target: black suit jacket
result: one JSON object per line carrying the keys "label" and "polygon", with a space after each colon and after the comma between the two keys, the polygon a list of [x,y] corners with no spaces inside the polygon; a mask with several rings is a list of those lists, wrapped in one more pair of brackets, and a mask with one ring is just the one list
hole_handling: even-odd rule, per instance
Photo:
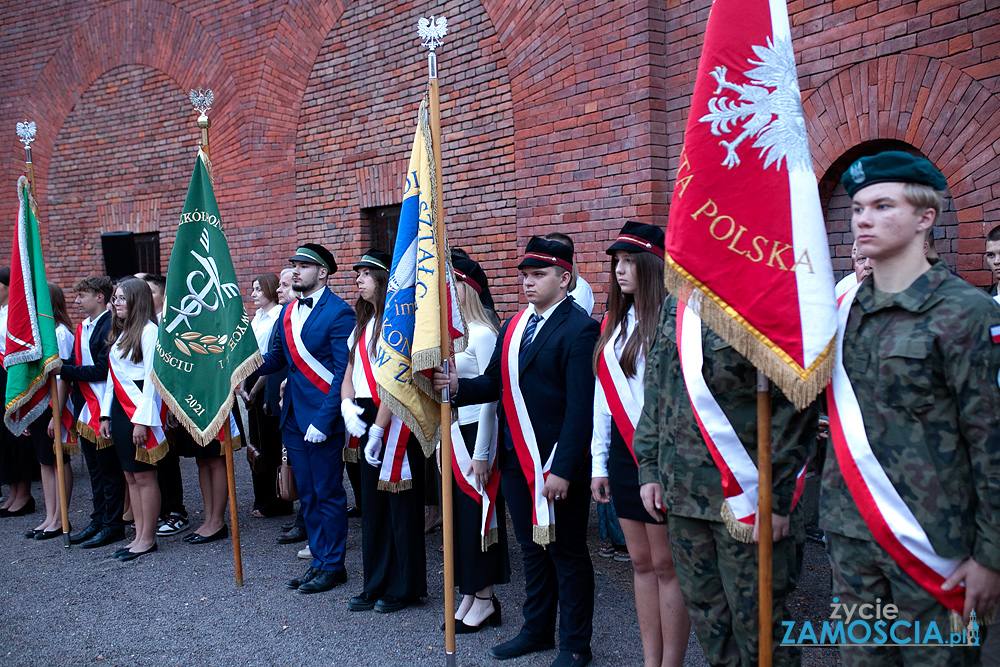
{"label": "black suit jacket", "polygon": [[112,314],[106,310],[98,319],[90,337],[89,346],[94,363],[90,365],[75,365],[75,359],[64,360],[60,372],[61,379],[73,382],[73,386],[71,395],[73,403],[74,417],[78,417],[84,403],[84,399],[77,382],[103,382],[108,380],[108,358],[110,346],[107,341],[111,325]]}
{"label": "black suit jacket", "polygon": [[[264,400],[263,404],[266,408],[268,414],[275,417],[280,417],[281,413],[280,398],[280,388],[281,382],[287,378],[288,372],[287,366],[281,370],[265,377]],[[280,317],[274,324],[269,335],[267,349],[270,350],[274,344],[276,339],[279,327],[283,326]]]}
{"label": "black suit jacket", "polygon": [[[589,453],[593,427],[593,405],[595,380],[592,370],[592,358],[600,330],[598,323],[592,319],[572,299],[566,298],[556,309],[536,334],[531,344],[519,360],[520,386],[537,440],[541,461],[547,461],[554,443],[559,443],[550,471],[559,477],[578,480],[590,477]],[[460,379],[455,405],[470,405],[499,400],[507,388],[502,385],[501,362],[504,338],[512,320],[507,320],[501,329],[493,355],[485,373],[478,377]],[[504,438],[510,438],[502,401],[498,410],[498,418],[504,426]],[[520,341],[511,341],[512,350],[517,350]]]}

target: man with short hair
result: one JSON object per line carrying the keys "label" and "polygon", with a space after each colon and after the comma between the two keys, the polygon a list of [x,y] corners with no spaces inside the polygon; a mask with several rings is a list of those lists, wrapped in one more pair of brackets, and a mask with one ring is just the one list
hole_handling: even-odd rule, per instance
{"label": "man with short hair", "polygon": [[[926,234],[940,214],[945,178],[928,160],[892,150],[857,160],[841,179],[853,201],[852,227],[860,252],[872,259],[873,277],[846,294],[839,307],[838,351],[829,398],[831,433],[823,476],[820,513],[832,567],[834,597],[844,608],[866,604],[894,605],[911,631],[899,631],[885,644],[841,647],[844,665],[978,665],[978,647],[921,646],[933,626],[946,642],[959,613],[965,626],[974,612],[979,622],[995,608],[1000,595],[1000,324],[1000,312],[985,294],[952,274],[941,260],[927,260],[924,247]],[[914,636],[917,621],[922,629]]]}
{"label": "man with short hair", "polygon": [[987,234],[986,239],[986,250],[984,256],[986,262],[993,275],[994,284],[989,288],[988,293],[1000,302],[1000,225],[993,227]]}
{"label": "man with short hair", "polygon": [[502,488],[523,558],[527,596],[523,606],[524,623],[518,636],[489,650],[494,659],[504,660],[551,648],[558,606],[560,651],[552,667],[582,667],[590,662],[594,598],[593,569],[586,542],[590,494],[590,440],[592,435],[594,378],[591,365],[600,326],[567,295],[573,269],[571,248],[559,242],[532,236],[519,267],[529,306],[503,325],[491,360],[483,376],[459,379],[452,364],[450,379],[438,368],[433,377],[438,391],[450,385],[456,407],[501,400],[497,419],[504,426],[498,452]]}
{"label": "man with short hair", "polygon": [[327,277],[338,268],[332,254],[322,244],[305,243],[290,257],[292,286],[301,296],[283,307],[277,325],[277,334],[256,375],[271,374],[288,368],[281,413],[282,440],[294,471],[312,558],[310,566],[303,576],[287,581],[286,587],[304,594],[327,591],[348,580],[344,566],[347,528],[346,493],[342,484],[343,470],[344,423],[340,411],[340,390],[348,360],[348,338],[355,326],[355,313],[343,300],[326,288]]}
{"label": "man with short hair", "polygon": [[72,398],[79,437],[80,448],[86,461],[90,476],[93,508],[89,525],[69,538],[72,544],[81,544],[83,548],[94,548],[107,545],[125,538],[125,523],[122,517],[127,486],[120,462],[112,443],[99,436],[100,414],[100,401],[104,394],[108,373],[109,333],[112,319],[107,307],[112,291],[112,282],[107,276],[91,275],[76,282],[73,287],[76,293],[75,302],[86,317],[77,327],[73,360],[63,360],[59,378],[72,383]]}
{"label": "man with short hair", "polygon": [[870,259],[864,255],[858,252],[856,239],[852,245],[851,253],[853,270],[842,278],[835,286],[835,298],[839,299],[844,294],[871,274],[872,268]]}

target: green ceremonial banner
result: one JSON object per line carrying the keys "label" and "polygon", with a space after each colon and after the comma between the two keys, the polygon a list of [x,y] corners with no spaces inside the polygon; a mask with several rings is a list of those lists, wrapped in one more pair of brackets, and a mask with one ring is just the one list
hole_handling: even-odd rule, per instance
{"label": "green ceremonial banner", "polygon": [[165,403],[198,443],[204,446],[218,437],[232,407],[234,388],[262,364],[262,358],[244,306],[212,186],[211,165],[206,154],[199,150],[169,264],[156,352],[151,378]]}
{"label": "green ceremonial banner", "polygon": [[49,406],[48,373],[57,372],[61,365],[42,253],[36,206],[28,179],[23,176],[18,179],[17,189],[19,209],[11,256],[6,346],[3,362],[8,374],[5,401],[5,423],[12,433],[19,434]]}

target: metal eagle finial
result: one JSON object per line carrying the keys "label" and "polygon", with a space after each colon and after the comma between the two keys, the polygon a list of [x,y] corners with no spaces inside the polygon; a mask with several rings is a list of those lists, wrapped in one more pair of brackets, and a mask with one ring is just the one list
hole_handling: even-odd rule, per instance
{"label": "metal eagle finial", "polygon": [[207,115],[214,101],[214,96],[211,89],[200,89],[190,91],[189,98],[195,109],[199,111],[202,116]]}
{"label": "metal eagle finial", "polygon": [[31,143],[35,140],[36,130],[36,123],[33,121],[24,120],[26,121],[16,123],[16,131],[17,135],[27,150],[29,148]]}
{"label": "metal eagle finial", "polygon": [[429,18],[420,18],[418,22],[418,34],[422,41],[422,46],[429,48],[432,53],[443,41],[444,36],[448,33],[448,22],[446,17],[436,17],[432,16]]}

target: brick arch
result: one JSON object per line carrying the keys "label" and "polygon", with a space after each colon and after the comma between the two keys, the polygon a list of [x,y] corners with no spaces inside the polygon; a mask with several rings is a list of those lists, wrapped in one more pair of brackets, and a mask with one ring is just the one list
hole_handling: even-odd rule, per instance
{"label": "brick arch", "polygon": [[1000,187],[1000,156],[994,146],[1000,137],[1000,99],[971,76],[938,60],[918,55],[893,55],[860,63],[837,73],[813,91],[803,103],[817,173],[828,174],[866,142],[901,142],[912,147],[932,161],[946,177],[954,202],[957,219],[957,270],[976,284],[987,279],[981,260],[984,233],[1000,221],[1000,205],[991,194],[991,189]]}
{"label": "brick arch", "polygon": [[[104,73],[126,65],[145,66],[162,72],[175,81],[182,90],[204,86],[214,89],[215,101],[211,115],[216,129],[211,136],[212,145],[219,148],[216,154],[224,172],[234,170],[237,164],[249,159],[248,152],[235,150],[250,128],[244,127],[242,106],[231,70],[210,33],[191,15],[169,3],[158,0],[129,0],[109,5],[91,15],[64,42],[30,85],[31,93],[25,104],[25,113],[39,124],[39,137],[33,145],[39,198],[44,196],[48,166],[60,128],[82,96]],[[199,136],[192,109],[190,140],[187,145],[194,146]],[[16,151],[17,159],[22,159],[23,153]],[[109,124],[115,123],[115,118],[107,118]]]}

